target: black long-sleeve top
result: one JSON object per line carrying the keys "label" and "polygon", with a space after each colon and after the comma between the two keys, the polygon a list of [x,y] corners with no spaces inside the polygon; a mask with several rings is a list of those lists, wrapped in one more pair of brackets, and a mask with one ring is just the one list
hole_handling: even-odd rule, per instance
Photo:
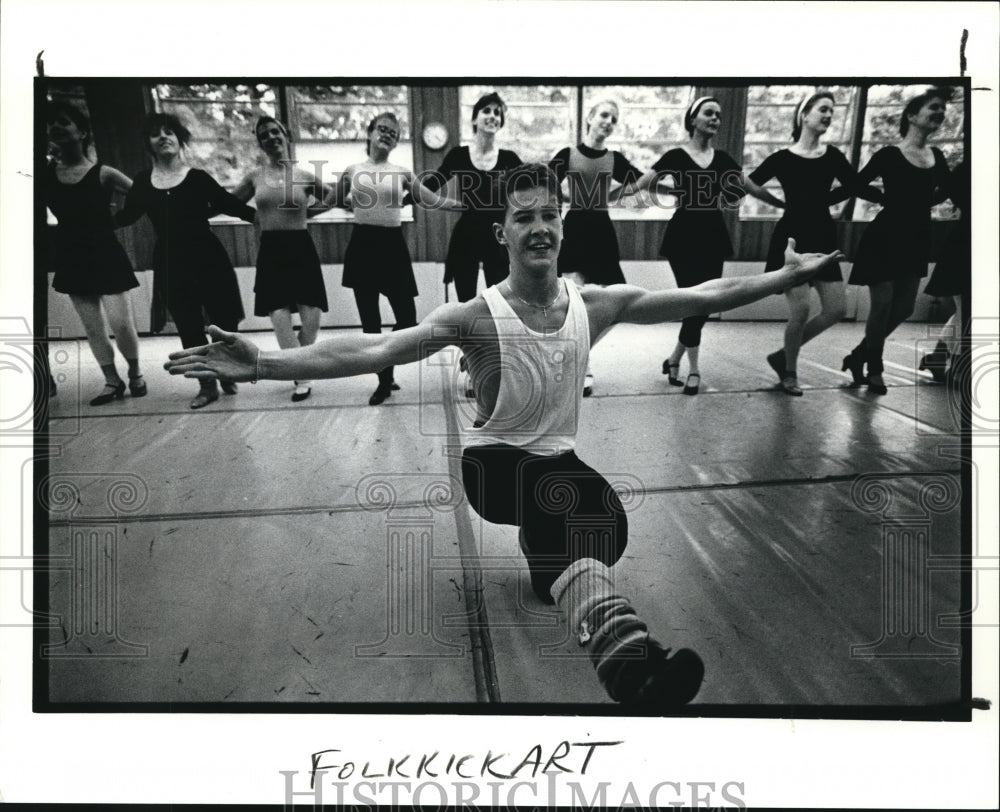
{"label": "black long-sleeve top", "polygon": [[192,167],[181,183],[169,189],[158,189],[152,185],[150,170],[145,171],[137,175],[123,207],[114,217],[116,227],[132,224],[145,214],[149,216],[158,239],[170,236],[174,241],[183,236],[199,236],[209,232],[208,220],[219,214],[227,214],[251,223],[255,220],[256,210],[235,198],[204,171]]}

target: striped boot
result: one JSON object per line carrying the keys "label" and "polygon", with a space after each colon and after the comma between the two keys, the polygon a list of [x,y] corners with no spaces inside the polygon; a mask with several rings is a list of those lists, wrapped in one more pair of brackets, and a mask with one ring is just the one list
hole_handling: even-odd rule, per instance
{"label": "striped boot", "polygon": [[656,710],[666,710],[690,702],[697,694],[702,682],[704,667],[700,657],[690,649],[680,649],[672,655],[650,636],[646,625],[636,615],[628,600],[616,593],[609,568],[594,559],[581,559],[572,563],[553,584],[551,592],[557,603],[566,613],[571,630],[580,646],[586,649],[602,684],[611,698],[619,703]]}

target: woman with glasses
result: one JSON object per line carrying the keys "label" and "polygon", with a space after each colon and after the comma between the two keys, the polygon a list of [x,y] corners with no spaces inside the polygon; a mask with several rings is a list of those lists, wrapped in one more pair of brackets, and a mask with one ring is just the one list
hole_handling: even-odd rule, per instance
{"label": "woman with glasses", "polygon": [[[380,334],[382,323],[379,305],[380,295],[387,298],[395,318],[394,331],[416,325],[415,298],[418,292],[408,248],[401,228],[401,211],[408,193],[417,201],[436,208],[453,208],[456,203],[427,189],[415,179],[413,172],[387,160],[399,141],[400,123],[394,114],[387,112],[374,117],[367,127],[366,160],[346,167],[327,201],[335,205],[349,206],[354,216],[354,224],[345,254],[342,285],[353,290],[363,332]],[[378,372],[378,386],[369,398],[369,405],[380,405],[399,387],[394,380],[394,369],[390,366]]]}
{"label": "woman with glasses", "polygon": [[905,106],[899,121],[901,143],[879,149],[859,173],[858,183],[865,186],[879,176],[883,180],[882,208],[863,234],[856,253],[849,284],[869,286],[871,306],[866,322],[864,338],[843,361],[843,370],[851,372],[854,385],[867,384],[867,392],[877,395],[888,394],[884,378],[883,352],[886,338],[912,314],[921,277],[927,275],[930,256],[931,207],[948,198],[949,170],[943,152],[927,143],[943,122],[951,90],[934,88],[912,97]]}
{"label": "woman with glasses", "polygon": [[[133,398],[147,395],[147,386],[139,367],[139,347],[129,291],[139,285],[127,255],[114,235],[110,207],[113,195],[127,193],[133,182],[120,171],[94,161],[89,155],[91,132],[89,119],[81,110],[68,104],[54,103],[48,108],[48,135],[54,157],[47,166],[44,184],[45,203],[58,220],[54,244],[54,290],[68,295],[83,325],[90,348],[105,378],[104,390],[90,401],[90,406],[100,406],[124,397],[126,387],[117,370],[114,349],[109,338],[109,323],[117,345],[128,365],[128,388]],[[55,384],[50,375],[50,392],[54,394]]]}
{"label": "woman with glasses", "polygon": [[[122,210],[115,217],[116,226],[130,225],[146,214],[152,223],[156,237],[153,254],[154,282],[153,332],[162,331],[169,309],[184,348],[206,344],[206,316],[211,324],[227,324],[235,331],[244,316],[241,294],[233,266],[225,249],[209,227],[209,218],[223,213],[253,223],[256,211],[228,193],[207,172],[189,166],[185,149],[192,134],[173,114],[156,113],[147,117],[143,130],[144,146],[152,156],[153,168],[137,175]],[[215,381],[201,381],[199,393],[190,401],[190,409],[200,409],[219,399],[219,389]],[[220,385],[226,394],[236,394],[237,386],[234,382],[223,380]]]}
{"label": "woman with glasses", "polygon": [[[314,176],[298,167],[290,158],[290,135],[282,123],[269,116],[262,116],[255,125],[256,138],[267,159],[264,164],[246,176],[234,190],[233,195],[246,203],[252,198],[256,205],[261,233],[256,272],[254,312],[256,316],[269,316],[280,347],[284,349],[314,344],[319,331],[321,315],[329,307],[319,258],[306,226],[310,206],[325,199],[330,190]],[[295,381],[292,402],[300,402],[311,395],[311,381]],[[292,315],[299,312],[301,326],[297,338],[292,323]]]}
{"label": "woman with glasses", "polygon": [[502,220],[503,212],[497,201],[496,187],[501,173],[522,164],[516,152],[496,147],[495,137],[505,124],[506,105],[496,92],[482,96],[472,107],[473,142],[469,145],[455,147],[448,152],[437,172],[421,179],[428,189],[436,191],[452,178],[456,178],[458,196],[462,203],[461,214],[451,235],[445,266],[444,284],[454,281],[458,301],[464,302],[476,297],[481,263],[487,288],[508,277],[509,263],[506,249],[496,241],[492,224]]}

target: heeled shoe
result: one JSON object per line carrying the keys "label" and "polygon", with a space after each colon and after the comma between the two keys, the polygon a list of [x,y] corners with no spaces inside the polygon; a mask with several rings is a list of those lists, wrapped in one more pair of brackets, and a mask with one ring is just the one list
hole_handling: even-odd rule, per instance
{"label": "heeled shoe", "polygon": [[235,395],[238,391],[238,386],[235,381],[227,380],[220,380],[220,386],[223,393],[227,395]]}
{"label": "heeled shoe", "polygon": [[128,386],[131,397],[136,398],[146,396],[148,392],[146,383],[142,375],[134,378],[130,378]]}
{"label": "heeled shoe", "polygon": [[195,410],[203,408],[219,399],[219,390],[215,388],[209,390],[203,389],[192,399],[189,405],[191,409]]}
{"label": "heeled shoe", "polygon": [[767,363],[777,375],[782,384],[787,376],[788,377],[785,365],[785,359],[784,350],[781,349],[766,356]]}
{"label": "heeled shoe", "polygon": [[584,379],[584,385],[582,395],[584,397],[589,397],[592,395],[594,380],[593,373],[587,372]]}
{"label": "heeled shoe", "polygon": [[854,354],[850,354],[844,357],[842,367],[842,371],[850,371],[853,381],[853,386],[859,387],[867,383],[867,379],[864,373],[864,360],[853,355]]}
{"label": "heeled shoe", "polygon": [[944,383],[946,379],[947,354],[932,353],[923,356],[920,360],[918,367],[919,371],[929,371],[936,382],[940,383]]}
{"label": "heeled shoe", "polygon": [[887,387],[884,382],[876,382],[871,379],[876,375],[869,374],[867,378],[867,389],[868,393],[876,395],[887,395]]}
{"label": "heeled shoe", "polygon": [[786,393],[793,396],[802,396],[804,393],[802,389],[798,386],[796,376],[787,375],[781,380],[780,388]]}
{"label": "heeled shoe", "polygon": [[291,397],[291,402],[300,402],[309,398],[311,394],[311,386],[307,385],[296,385],[293,393]]}
{"label": "heeled shoe", "polygon": [[684,382],[680,380],[679,375],[680,363],[671,362],[669,358],[664,360],[662,367],[662,374],[667,375],[669,384],[675,386],[683,386]]}
{"label": "heeled shoe", "polygon": [[124,381],[120,381],[116,384],[106,383],[104,389],[106,390],[90,401],[90,406],[101,406],[116,400],[123,399],[126,387]]}
{"label": "heeled shoe", "polygon": [[391,396],[392,390],[391,385],[387,386],[384,386],[380,384],[372,394],[369,399],[369,405],[374,406],[378,405],[382,403]]}
{"label": "heeled shoe", "polygon": [[[690,373],[687,377],[683,390],[683,394],[688,395],[694,395],[698,394],[700,385],[700,373]],[[696,380],[692,384],[692,379]]]}

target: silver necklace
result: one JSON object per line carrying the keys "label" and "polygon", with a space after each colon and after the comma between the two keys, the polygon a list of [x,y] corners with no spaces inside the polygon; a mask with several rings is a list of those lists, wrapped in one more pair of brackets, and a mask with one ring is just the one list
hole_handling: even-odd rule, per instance
{"label": "silver necklace", "polygon": [[525,305],[542,311],[543,317],[547,317],[547,310],[555,305],[562,293],[562,287],[559,288],[555,296],[551,302],[545,305],[541,305],[535,304],[526,300],[515,292],[508,278],[507,280],[508,288],[513,295]]}

